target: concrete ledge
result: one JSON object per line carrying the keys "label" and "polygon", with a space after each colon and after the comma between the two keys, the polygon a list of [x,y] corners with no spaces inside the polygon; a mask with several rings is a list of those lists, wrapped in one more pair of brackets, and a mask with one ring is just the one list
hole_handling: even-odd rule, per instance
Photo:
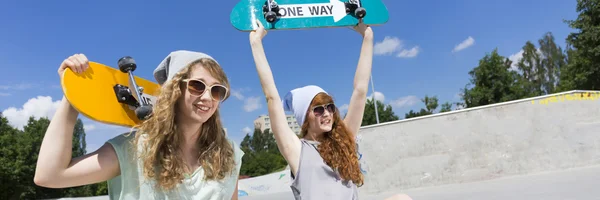
{"label": "concrete ledge", "polygon": [[486,180],[501,177],[600,164],[600,91],[570,91],[555,94],[425,116],[363,127],[360,132],[360,149],[363,155],[364,168],[367,172],[364,185],[361,189],[361,193],[376,194],[386,190],[403,189]]}

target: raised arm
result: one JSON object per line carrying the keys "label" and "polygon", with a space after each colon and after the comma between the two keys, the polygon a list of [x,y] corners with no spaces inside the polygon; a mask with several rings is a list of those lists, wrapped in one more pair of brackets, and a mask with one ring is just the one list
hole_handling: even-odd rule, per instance
{"label": "raised arm", "polygon": [[361,126],[366,102],[366,97],[368,90],[368,85],[371,75],[373,51],[373,33],[371,28],[360,22],[354,29],[363,36],[363,41],[360,55],[355,75],[353,87],[354,87],[346,116],[344,122],[354,137],[357,134]]}
{"label": "raised arm", "polygon": [[[109,144],[106,144],[96,151],[76,158],[72,158],[72,144],[73,130],[77,119],[78,113],[70,104],[64,96],[62,101],[51,121],[44,136],[39,152],[34,179],[34,183],[37,185],[50,188],[64,188],[85,185],[105,181],[120,174],[119,163],[115,151]],[[58,71],[61,76],[66,68],[70,68],[75,72],[83,72],[87,67],[87,58],[82,54],[72,56],[64,61]]]}
{"label": "raised arm", "polygon": [[296,175],[299,159],[301,147],[300,140],[288,125],[282,102],[276,87],[272,73],[266,57],[262,43],[262,39],[267,33],[261,23],[257,20],[258,26],[256,30],[250,33],[250,41],[253,55],[256,67],[262,88],[266,98],[272,131],[280,151],[288,163],[294,175]]}

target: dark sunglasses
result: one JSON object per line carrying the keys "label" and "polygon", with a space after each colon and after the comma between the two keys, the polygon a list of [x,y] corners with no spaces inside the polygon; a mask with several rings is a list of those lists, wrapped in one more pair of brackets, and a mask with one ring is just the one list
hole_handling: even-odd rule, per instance
{"label": "dark sunglasses", "polygon": [[312,110],[316,117],[323,115],[325,111],[325,108],[331,114],[335,113],[335,108],[336,110],[335,104],[331,103],[323,105],[320,105],[312,107]]}
{"label": "dark sunglasses", "polygon": [[203,81],[195,79],[186,79],[182,81],[187,83],[187,89],[190,94],[196,96],[201,96],[203,95],[205,91],[210,90],[210,93],[213,100],[219,101],[223,101],[225,98],[227,94],[227,89],[224,85],[216,84],[211,86],[207,86]]}

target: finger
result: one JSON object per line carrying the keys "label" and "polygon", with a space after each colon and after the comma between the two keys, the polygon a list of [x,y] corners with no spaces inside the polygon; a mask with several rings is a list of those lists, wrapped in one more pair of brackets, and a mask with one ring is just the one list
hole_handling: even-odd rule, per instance
{"label": "finger", "polygon": [[81,72],[80,69],[81,64],[79,60],[77,59],[75,55],[70,57],[69,56],[69,60],[74,64],[71,67],[71,69],[75,71],[76,73],[80,73]]}
{"label": "finger", "polygon": [[84,54],[80,54],[80,55],[84,61],[84,68],[85,66],[84,70],[88,68],[89,66],[89,60]]}
{"label": "finger", "polygon": [[63,65],[61,66],[61,70],[67,70],[65,69],[70,68],[72,69],[71,70],[75,72],[74,68],[73,70],[72,67],[76,64],[74,63],[70,60],[68,58],[63,61]]}
{"label": "finger", "polygon": [[87,67],[85,66],[87,65],[86,62],[87,62],[85,57],[80,54],[76,54],[76,56],[75,57],[80,64],[79,67],[78,65],[80,71],[83,72],[84,72]]}
{"label": "finger", "polygon": [[263,25],[260,20],[256,19],[256,20],[258,27],[262,28],[263,26]]}

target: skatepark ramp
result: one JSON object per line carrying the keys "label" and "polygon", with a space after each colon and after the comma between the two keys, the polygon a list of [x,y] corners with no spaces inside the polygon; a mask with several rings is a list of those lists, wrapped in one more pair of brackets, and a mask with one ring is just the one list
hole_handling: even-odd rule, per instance
{"label": "skatepark ramp", "polygon": [[[367,126],[361,128],[358,141],[362,155],[361,163],[365,174],[365,185],[360,188],[361,196],[395,190],[487,180],[496,178],[600,164],[600,91],[571,91],[560,93],[471,108]],[[284,171],[263,176],[240,180],[240,196],[250,196],[242,199],[255,199],[251,197],[257,195],[257,199],[291,199],[289,169]]]}
{"label": "skatepark ramp", "polygon": [[[359,144],[362,155],[361,164],[365,174],[365,184],[360,189],[360,198],[379,194],[389,191],[395,191],[432,186],[481,181],[517,175],[522,175],[550,171],[559,171],[571,168],[596,165],[600,165],[600,91],[571,91],[560,93],[442,113],[362,127],[359,133]],[[260,199],[293,199],[289,186],[291,182],[288,169],[276,173],[239,180],[239,194],[241,200]]]}
{"label": "skatepark ramp", "polygon": [[360,144],[366,171],[365,184],[361,189],[361,193],[376,194],[384,191],[486,180],[502,177],[600,164],[600,91],[571,91],[560,93],[431,115],[364,127],[360,131],[361,140]]}

